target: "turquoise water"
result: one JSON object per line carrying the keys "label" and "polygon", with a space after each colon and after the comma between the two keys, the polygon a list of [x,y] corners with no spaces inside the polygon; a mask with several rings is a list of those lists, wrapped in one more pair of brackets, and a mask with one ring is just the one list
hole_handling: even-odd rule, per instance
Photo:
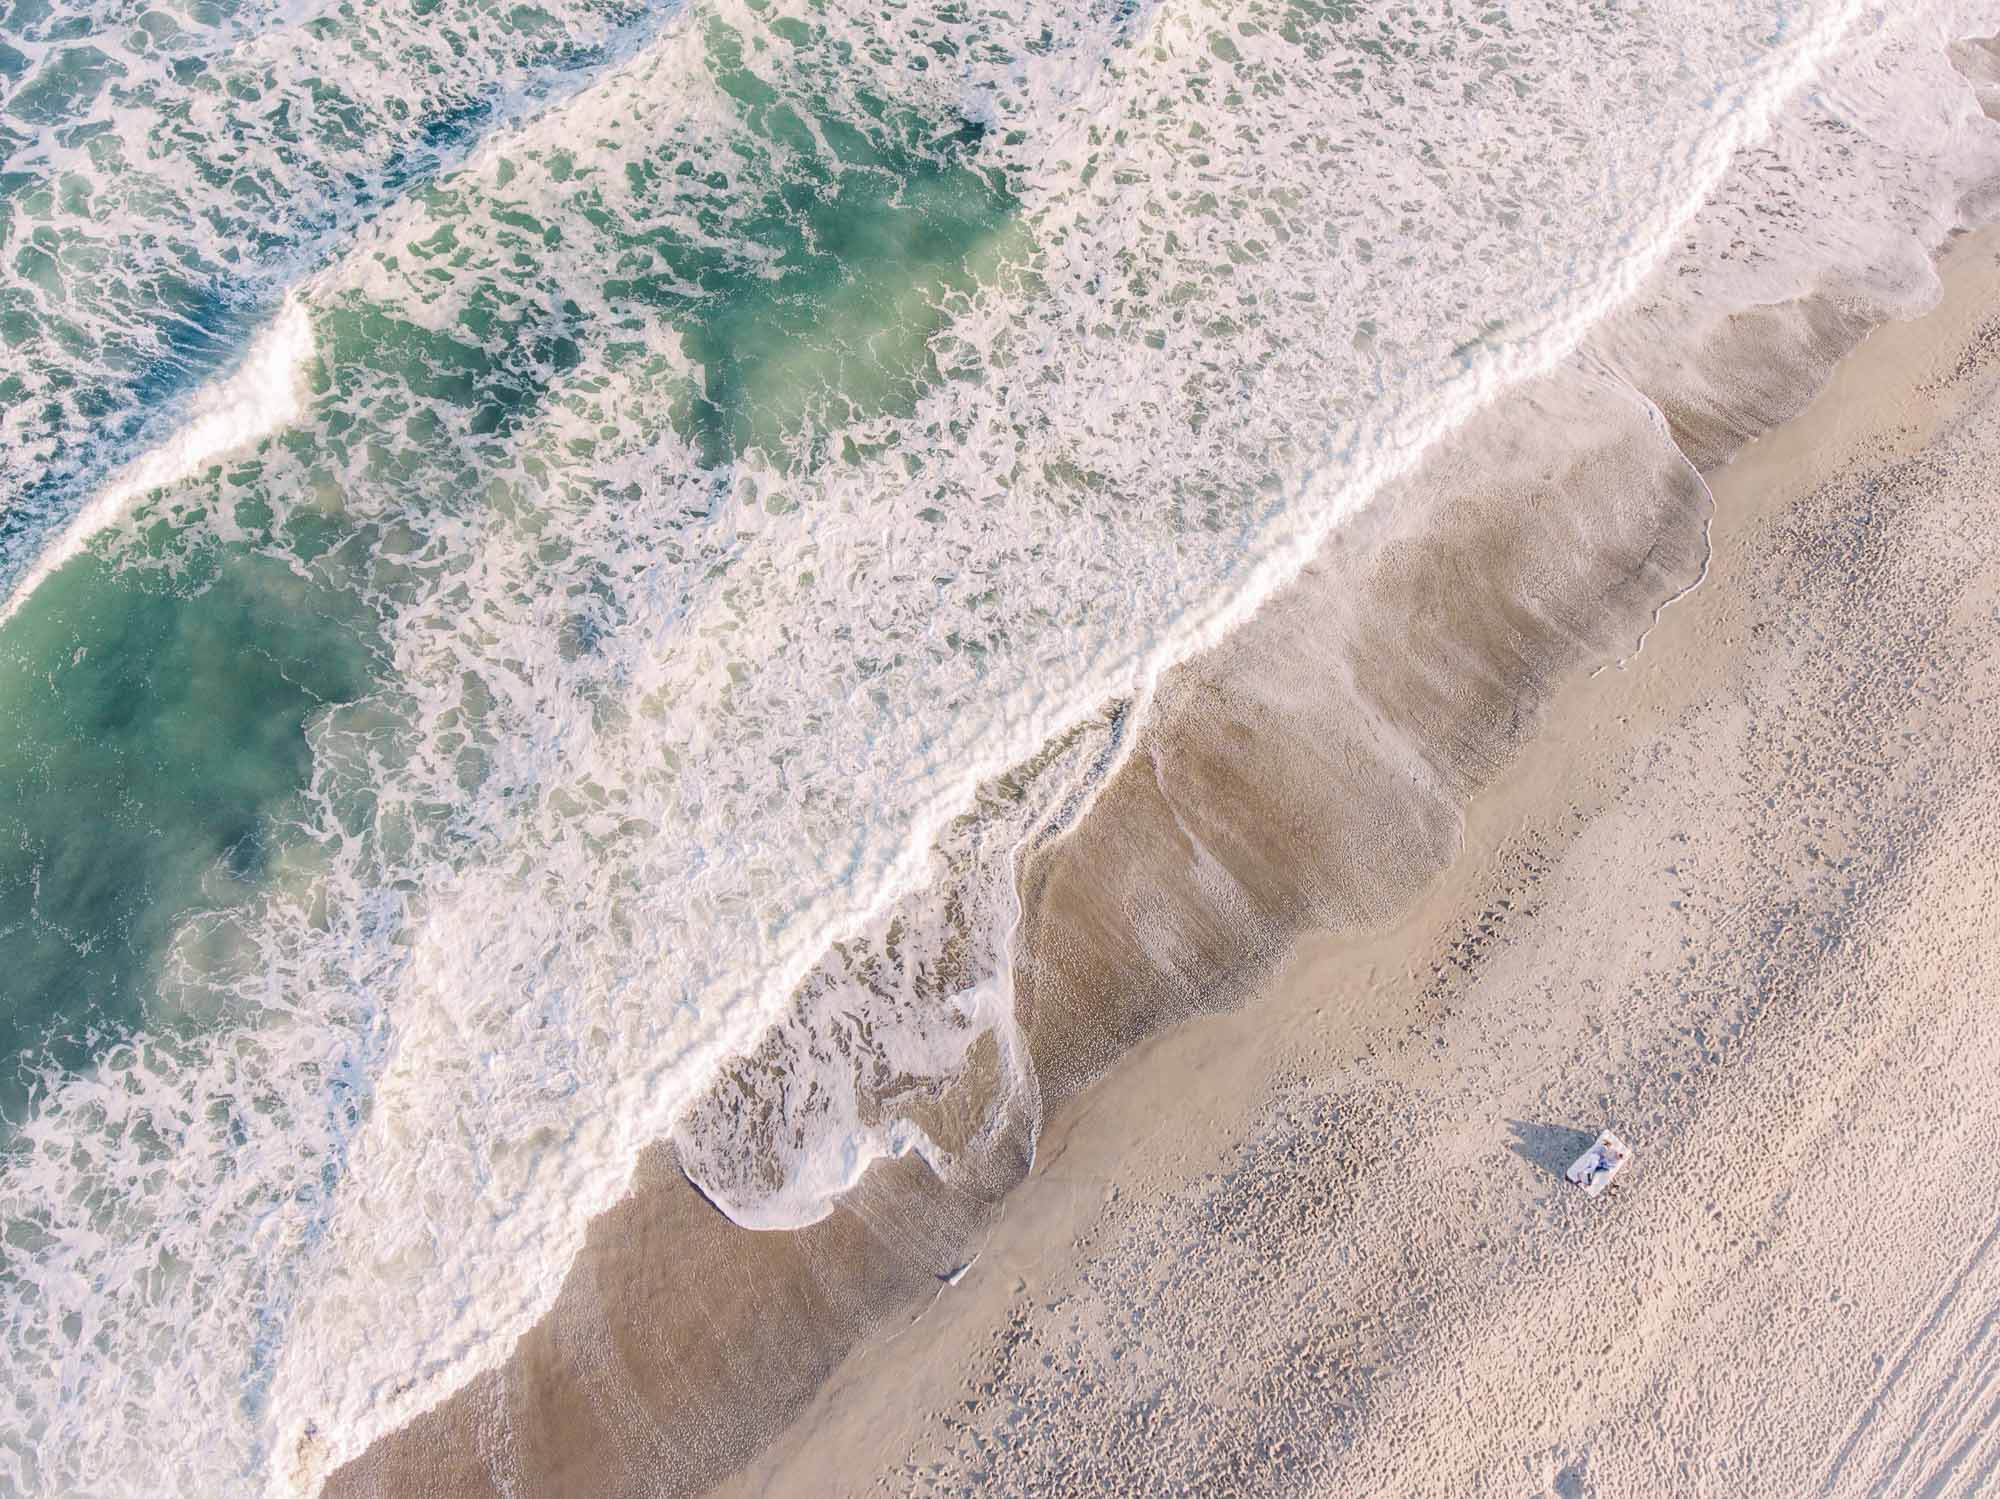
{"label": "turquoise water", "polygon": [[[429,328],[368,297],[337,298],[319,317],[317,357],[308,375],[323,415],[287,440],[283,466],[324,503],[275,507],[262,464],[246,463],[175,496],[177,518],[227,508],[244,539],[218,545],[209,526],[160,523],[135,549],[123,542],[71,564],[42,584],[0,637],[0,930],[15,974],[1,1002],[0,1049],[37,1067],[73,1068],[120,1033],[186,1021],[159,1003],[168,947],[192,916],[244,902],[267,872],[275,843],[296,835],[313,761],[305,725],[368,692],[377,663],[376,611],[435,581],[394,535],[414,503],[431,514],[481,509],[497,497],[485,452],[521,432],[579,364],[593,322],[568,300],[523,306],[502,288],[545,279],[525,247],[506,276],[472,288],[448,329]],[[744,107],[744,143],[791,154],[762,194],[732,194],[732,239],[722,246],[676,227],[606,236],[619,271],[602,295],[672,325],[705,378],[672,391],[653,416],[687,441],[702,468],[718,472],[749,450],[779,450],[814,421],[830,432],[907,409],[939,375],[932,346],[944,299],[994,277],[1016,205],[1000,172],[976,167],[981,128],[962,121],[946,140],[917,143],[933,122],[903,114],[875,135],[830,119],[825,151],[794,110],[740,69],[741,35],[717,20],[705,29],[718,83]],[[483,213],[527,248],[561,245],[561,222],[500,209],[471,188],[426,195],[435,229],[403,252],[422,266],[459,260],[455,226]],[[628,166],[628,177],[675,176],[671,157]],[[596,444],[588,438],[541,462],[571,467]],[[227,326],[214,307],[188,309],[193,329]],[[491,176],[504,189],[513,169],[503,156]],[[587,188],[567,207],[587,216]],[[637,345],[608,362],[644,359]],[[394,519],[354,513],[373,503]]]}
{"label": "turquoise water", "polygon": [[[229,905],[262,878],[299,805],[313,765],[304,725],[327,706],[357,698],[368,686],[371,657],[354,619],[273,560],[239,552],[209,553],[172,574],[81,558],[45,583],[0,637],[0,938],[7,954],[7,981],[0,998],[0,1050],[11,1057],[70,1069],[135,1025],[172,1029],[199,1019],[161,1009],[162,965],[176,930],[195,912]],[[9,1115],[20,1115],[24,1080],[10,1070],[5,1098]],[[166,538],[159,551],[178,552],[177,538]]]}

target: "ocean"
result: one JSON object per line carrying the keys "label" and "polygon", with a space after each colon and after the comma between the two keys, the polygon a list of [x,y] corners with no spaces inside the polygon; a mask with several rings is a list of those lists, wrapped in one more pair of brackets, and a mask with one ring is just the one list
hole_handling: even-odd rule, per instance
{"label": "ocean", "polygon": [[623,1195],[643,1147],[672,1137],[690,1178],[736,1224],[776,1232],[817,1221],[875,1160],[906,1154],[951,1179],[1034,1130],[1040,1094],[1013,1007],[1021,859],[1084,822],[1171,669],[1224,640],[1434,446],[1512,387],[1589,352],[1681,419],[1676,331],[1835,291],[1860,319],[1919,309],[1935,289],[1928,256],[1988,185],[1990,126],[1945,44],[1996,27],[1990,6],[1847,1],[1253,0],[1246,4],[693,0],[685,5],[16,0],[0,30],[0,1043],[17,1060],[0,1081],[0,1494],[295,1494],[501,1360],[554,1299],[591,1219]]}

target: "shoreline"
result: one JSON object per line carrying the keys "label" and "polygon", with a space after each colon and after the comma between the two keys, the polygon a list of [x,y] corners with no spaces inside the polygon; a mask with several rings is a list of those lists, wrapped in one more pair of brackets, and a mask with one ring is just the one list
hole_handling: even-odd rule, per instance
{"label": "shoreline", "polygon": [[[1221,991],[1198,975],[1284,970],[1258,986],[1288,996],[1316,972],[1314,1057],[1372,1057],[1398,1034],[1449,1015],[1446,968],[1490,944],[1491,909],[1424,978],[1410,963],[1411,935],[1464,897],[1464,872],[1491,860],[1489,819],[1522,777],[1548,774],[1542,753],[1575,715],[1577,694],[1612,690],[1581,673],[1631,654],[1631,639],[1658,636],[1709,589],[1666,607],[1706,562],[1707,488],[1662,482],[1659,454],[1620,438],[1618,471],[1655,476],[1636,514],[1603,516],[1614,592],[1590,575],[1570,580],[1580,602],[1559,607],[1528,636],[1501,600],[1495,659],[1530,671],[1500,680],[1501,720],[1460,745],[1462,762],[1427,760],[1415,773],[1432,775],[1431,809],[1401,833],[1373,828],[1393,858],[1340,846],[1366,880],[1286,906],[1285,879],[1325,853],[1302,843],[1262,881],[1276,901],[1270,921],[1217,924],[1194,911],[1180,929],[1205,933],[1178,962],[1195,986],[1085,1011],[1037,995],[1029,974],[1022,1008],[1046,1091],[1052,1099],[1025,1183],[1009,1190],[1008,1171],[973,1191],[941,1183],[911,1158],[876,1167],[831,1217],[803,1231],[755,1235],[714,1214],[662,1145],[645,1153],[627,1199],[594,1223],[560,1301],[503,1368],[382,1442],[327,1483],[327,1494],[504,1492],[507,1472],[538,1475],[582,1492],[640,1492],[625,1475],[648,1473],[651,1487],[694,1493],[748,1463],[716,1493],[787,1492],[788,1461],[819,1471],[834,1451],[861,1450],[836,1435],[858,1401],[871,1407],[864,1446],[879,1442],[896,1358],[922,1372],[907,1388],[920,1392],[950,1375],[932,1356],[977,1338],[959,1327],[1008,1327],[1015,1313],[999,1267],[1034,1244],[1039,1266],[1091,1242],[1093,1223],[1130,1190],[1119,1175],[1164,1153],[1149,1130],[1171,1130],[1214,1154],[1249,1130],[1246,1100],[1263,1097],[1280,1071],[1267,1037],[1298,1004]],[[1394,553],[1426,517],[1384,507],[1266,614],[1280,641],[1310,637],[1312,576]],[[1261,788],[1270,827],[1298,821],[1282,775],[1250,774],[1125,821],[1096,808],[1092,825],[1113,840],[1143,826],[1189,832],[1181,811],[1229,806],[1232,789]],[[1342,752],[1382,807],[1410,811],[1381,790],[1412,770],[1378,744]],[[1229,650],[1252,656],[1270,642],[1249,632],[1214,652],[1225,662],[1189,691],[1229,689]],[[1425,690],[1396,710],[1420,730],[1452,707],[1449,692]],[[1176,1090],[1175,1116],[1161,1127],[1123,1115],[1161,1085]],[[1024,904],[1071,920],[1090,903],[1043,887],[1024,890]],[[1051,942],[1030,932],[1024,947],[1105,957],[1122,941]],[[1079,879],[1098,883],[1087,839],[1065,842]],[[1375,926],[1370,937],[1311,935],[1315,926]],[[1380,646],[1357,652],[1362,677],[1385,670]],[[1335,619],[1350,628],[1366,602],[1336,600]],[[1149,857],[1124,856],[1153,887],[1159,848]],[[1549,682],[1556,700],[1545,712],[1525,682]],[[1446,598],[1455,562],[1425,587]],[[1544,524],[1573,524],[1561,504],[1550,504]],[[1488,507],[1500,512],[1515,497],[1502,486]],[[1080,1189],[1075,1174],[1086,1160],[1099,1161]],[[690,1308],[686,1287],[712,1287]],[[1230,940],[1263,949],[1229,956]],[[1153,722],[1176,722],[1170,701]]]}
{"label": "shoreline", "polygon": [[[1899,1334],[1926,1324],[1841,1243],[1825,1181],[1918,1247],[1883,1264],[1918,1285],[1988,1191],[1983,1016],[1991,729],[1985,455],[2000,448],[1981,345],[1910,397],[1934,439],[1870,456],[1772,518],[1702,650],[1657,653],[1685,610],[1711,618],[1712,468],[1795,413],[1876,324],[1922,314],[1960,229],[2000,221],[2000,35],[2000,0],[1817,1],[1773,29],[1765,0],[1687,0],[1675,7],[857,10],[733,4],[628,37],[588,5],[465,31],[446,13],[104,32],[109,69],[76,54],[105,15],[18,16],[32,237],[10,274],[29,394],[7,419],[27,516],[137,474],[147,491],[5,623],[16,833],[0,882],[16,963],[1,1315],[18,1378],[0,1481],[45,1492],[664,1499],[746,1482],[774,1491],[1376,1491],[1434,1454],[1454,1493],[1517,1488],[1438,1421],[1452,1406],[1532,1412],[1557,1493],[1682,1491],[1667,1449],[1582,1430],[1536,1390],[1617,1397],[1678,1368],[1695,1312],[1758,1327],[1722,1271],[1782,1303],[1769,1246],[1810,1244],[1842,1310]],[[1606,1120],[1640,1145],[1640,1191],[1595,1217],[1533,1187]],[[1888,1390],[1832,1438],[1840,1469],[1761,1485],[1833,1494],[1920,1444]],[[1609,662],[1656,682],[1611,717],[1551,718]],[[310,306],[265,328],[236,314],[294,280],[313,242]],[[2000,1471],[1962,1424],[1923,1481]],[[1831,1340],[1843,1367],[1921,1365],[1875,1332]],[[23,521],[21,554],[77,536]]]}
{"label": "shoreline", "polygon": [[[1256,1003],[1195,1018],[1146,1040],[1107,1076],[1048,1118],[1034,1170],[1014,1195],[970,1274],[898,1333],[880,1335],[842,1364],[804,1414],[746,1470],[710,1491],[730,1499],[795,1491],[808,1472],[821,1492],[864,1492],[893,1470],[915,1492],[941,1455],[1000,1450],[949,1441],[958,1404],[938,1392],[956,1390],[976,1404],[999,1409],[1022,1394],[992,1375],[995,1346],[1031,1346],[1092,1297],[1089,1271],[1117,1258],[1103,1247],[1132,1232],[1136,1203],[1186,1203],[1257,1155],[1306,1079],[1397,1073],[1405,1088],[1436,1084],[1472,1031],[1494,1023],[1465,1000],[1480,971],[1519,944],[1537,891],[1619,804],[1618,777],[1635,753],[1718,692],[1718,681],[1750,650],[1742,629],[1744,576],[1783,518],[1844,472],[1865,472],[1919,452],[1946,414],[1937,382],[1991,357],[2000,304],[2000,232],[1965,235],[1946,253],[1945,299],[1920,322],[1883,325],[1841,362],[1811,406],[1708,476],[1717,500],[1712,574],[1704,587],[1663,610],[1642,648],[1565,684],[1529,750],[1468,806],[1462,850],[1432,888],[1387,928],[1365,937],[1308,934]],[[1584,1234],[1587,1217],[1546,1183],[1601,1121],[1580,1114],[1566,1127],[1529,1122],[1508,1148],[1540,1169],[1542,1180],[1508,1182],[1512,1197]],[[1648,1181],[1649,1130],[1638,1130],[1639,1163],[1621,1195],[1663,1192]],[[1453,1140],[1485,1167],[1492,1142]],[[1330,1173],[1300,1167],[1325,1202]],[[1617,1022],[1599,1011],[1577,1019],[1600,1032]],[[1564,1471],[1560,1463],[1538,1477],[1565,1494]],[[1379,1158],[1355,1169],[1356,1183],[1381,1174]],[[1044,1399],[1036,1410],[1060,1422],[1060,1407]],[[1429,1482],[1408,1480],[1392,1487],[1431,1492]],[[1163,1094],[1176,1099],[1170,1114],[1153,1104]],[[985,1481],[1011,1492],[995,1467]],[[1168,1305],[1185,1293],[1156,1286]]]}

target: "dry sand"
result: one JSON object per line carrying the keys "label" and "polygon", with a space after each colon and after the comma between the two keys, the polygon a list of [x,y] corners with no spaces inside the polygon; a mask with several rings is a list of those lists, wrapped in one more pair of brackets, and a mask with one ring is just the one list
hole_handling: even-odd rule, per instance
{"label": "dry sand", "polygon": [[[922,1493],[1950,1494],[1976,1492],[2000,1464],[2000,1008],[2000,344],[2000,242],[1989,232],[1957,244],[1937,312],[1872,334],[1807,410],[1715,474],[1714,565],[1623,666],[1571,681],[1510,767],[1474,799],[1450,869],[1386,930],[1304,937],[1255,1003],[1159,1033],[1048,1118],[1034,1166],[968,1274],[837,1364],[802,1416],[720,1494]],[[1639,1150],[1615,1196],[1592,1202],[1559,1182],[1560,1169],[1606,1124]]]}

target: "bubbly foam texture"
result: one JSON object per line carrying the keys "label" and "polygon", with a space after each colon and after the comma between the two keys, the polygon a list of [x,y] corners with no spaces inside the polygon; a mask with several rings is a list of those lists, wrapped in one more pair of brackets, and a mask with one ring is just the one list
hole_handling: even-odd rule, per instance
{"label": "bubbly foam texture", "polygon": [[305,306],[296,297],[287,299],[272,322],[256,336],[237,370],[195,392],[163,440],[123,466],[80,508],[61,532],[48,540],[0,609],[1,625],[44,580],[79,553],[95,537],[120,523],[136,503],[155,491],[200,473],[206,465],[296,422],[303,412],[303,367],[314,351],[311,321]]}
{"label": "bubbly foam texture", "polygon": [[558,101],[638,46],[676,12],[594,0],[529,7],[449,2],[417,11],[294,1],[146,6],[125,0],[57,0],[13,10],[0,33],[0,70],[16,79],[0,117],[11,182],[4,220],[17,245],[1,278],[10,358],[0,409],[0,585],[13,590],[112,467],[155,442],[173,443],[182,419],[175,400],[233,362],[248,335],[299,278],[362,231],[373,216],[461,158],[484,134]]}
{"label": "bubbly foam texture", "polygon": [[[607,10],[453,15],[472,47],[447,66],[441,20],[239,12],[213,66],[245,69],[174,150],[248,141],[239,172],[196,171],[160,204],[124,193],[115,221],[201,229],[205,208],[268,172],[278,265],[316,245],[308,406],[246,466],[192,475],[148,497],[138,520],[280,555],[344,588],[380,632],[381,688],[314,721],[310,808],[256,899],[189,925],[167,965],[162,1011],[221,1017],[48,1077],[4,1167],[5,1326],[18,1418],[0,1442],[0,1479],[25,1492],[294,1492],[498,1358],[552,1298],[592,1214],[618,1197],[640,1146],[678,1129],[705,1191],[745,1223],[809,1220],[879,1151],[911,1149],[955,1172],[1036,1110],[1012,1040],[1005,967],[1015,851],[1068,819],[1118,751],[1117,719],[1090,720],[1238,622],[1386,480],[1507,382],[1550,367],[1635,291],[1660,321],[1867,277],[1879,311],[1921,301],[1925,256],[1991,158],[1977,99],[1943,72],[1941,45],[1975,15],[1722,0],[1578,18],[1573,8],[1039,6],[978,13],[707,6],[662,29]],[[461,150],[456,170],[409,191],[411,76],[431,114],[530,86],[580,36],[645,41],[546,112]],[[141,310],[102,314],[93,378],[116,384],[119,340],[165,337]],[[952,1127],[948,1082],[972,1065],[995,1069],[992,1114]],[[14,477],[76,444],[9,428]],[[297,146],[266,120],[290,97],[323,127]],[[50,185],[88,154],[43,126]],[[111,138],[159,140],[119,102]],[[1701,288],[1652,275],[1673,254]]]}

